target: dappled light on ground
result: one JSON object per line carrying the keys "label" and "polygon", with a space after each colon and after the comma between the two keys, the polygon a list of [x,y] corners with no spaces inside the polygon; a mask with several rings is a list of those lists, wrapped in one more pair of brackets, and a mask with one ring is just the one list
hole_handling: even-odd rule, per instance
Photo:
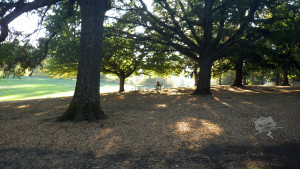
{"label": "dappled light on ground", "polygon": [[182,121],[180,121],[176,123],[176,129],[174,133],[183,139],[186,144],[188,144],[188,147],[192,149],[199,148],[203,143],[207,143],[208,140],[213,139],[214,136],[217,136],[222,134],[223,130],[220,126],[209,121],[204,119],[188,118],[186,118]]}
{"label": "dappled light on ground", "polygon": [[231,108],[234,108],[232,106],[227,103],[222,101],[217,97],[213,96],[215,100],[216,100],[222,104]]}
{"label": "dappled light on ground", "polygon": [[49,111],[43,111],[45,112],[36,113],[32,116],[34,117],[43,116],[51,112]]}
{"label": "dappled light on ground", "polygon": [[211,107],[211,105],[206,104],[208,103],[203,103],[202,105],[203,109],[204,109],[208,112],[214,117],[219,118],[220,116],[220,115],[215,109]]}
{"label": "dappled light on ground", "polygon": [[260,105],[255,103],[243,100],[240,101],[241,104],[245,104],[250,106],[254,108],[261,109],[265,108],[264,107],[264,105]]}
{"label": "dappled light on ground", "polygon": [[299,86],[264,86],[248,85],[243,87],[229,86],[223,86],[212,87],[217,91],[226,92],[226,90],[230,92],[240,93],[251,94],[262,94],[266,93],[270,94],[283,93],[300,92]]}
{"label": "dappled light on ground", "polygon": [[222,130],[217,124],[214,124],[210,122],[207,120],[199,120],[203,126],[202,129],[211,134],[218,135],[219,135],[223,132],[223,128]]}
{"label": "dappled light on ground", "polygon": [[184,133],[188,131],[190,131],[190,126],[189,122],[177,122],[176,127],[179,133]]}
{"label": "dappled light on ground", "polygon": [[[100,149],[100,151],[103,151],[110,152],[111,149],[116,146],[119,146],[121,139],[122,138],[118,136],[114,136],[110,138],[107,142],[104,148],[105,149]],[[97,152],[98,151],[94,152],[97,153]]]}
{"label": "dappled light on ground", "polygon": [[113,134],[114,130],[112,129],[105,129],[101,130],[95,135],[90,138],[91,139],[86,141],[89,142],[89,145],[95,147],[94,150],[94,152],[96,156],[100,156],[104,154],[105,153],[114,152],[119,148],[120,142],[122,138],[119,136]]}
{"label": "dappled light on ground", "polygon": [[265,168],[266,167],[264,162],[263,161],[255,160],[249,160],[245,162],[245,164],[246,168],[251,169],[256,169],[257,167],[257,169],[261,168]]}
{"label": "dappled light on ground", "polygon": [[109,135],[112,131],[113,133],[113,129],[104,129],[100,131],[92,138],[92,142],[93,141],[101,140],[108,136],[108,133]]}
{"label": "dappled light on ground", "polygon": [[[90,123],[86,122],[78,123],[67,122],[63,123],[56,123],[55,119],[66,111],[72,97],[6,102],[0,102],[0,149],[11,152],[15,149],[26,150],[62,151],[74,154],[79,153],[88,154],[94,158],[105,159],[116,159],[125,166],[133,161],[133,156],[143,161],[149,161],[162,166],[157,168],[166,168],[171,165],[171,168],[186,166],[193,163],[193,168],[197,168],[198,164],[208,165],[213,163],[217,166],[231,161],[235,162],[226,167],[238,165],[243,168],[261,166],[269,167],[269,159],[262,161],[257,160],[264,156],[257,152],[261,147],[272,146],[269,154],[273,154],[273,150],[279,146],[291,143],[298,145],[300,136],[299,129],[300,92],[299,88],[284,88],[285,92],[279,92],[273,87],[268,88],[250,87],[250,90],[262,90],[262,92],[246,95],[239,91],[230,91],[228,87],[212,87],[213,96],[196,96],[189,93],[193,90],[189,88],[174,91],[166,89],[157,92],[147,91],[101,94],[101,106],[108,118],[97,123]],[[274,140],[264,135],[253,135],[257,132],[251,119],[261,116],[272,116],[279,126],[283,128],[272,133]],[[10,154],[1,152],[4,159],[11,159]],[[19,157],[19,153],[14,153],[13,156]],[[152,153],[158,156],[147,155]],[[266,93],[274,89],[271,93]],[[131,166],[126,168],[135,168]],[[160,161],[162,159],[167,161]]]}
{"label": "dappled light on ground", "polygon": [[28,105],[22,105],[15,107],[18,109],[27,108],[31,106],[27,104]]}
{"label": "dappled light on ground", "polygon": [[156,107],[159,108],[167,108],[167,104],[156,104]]}

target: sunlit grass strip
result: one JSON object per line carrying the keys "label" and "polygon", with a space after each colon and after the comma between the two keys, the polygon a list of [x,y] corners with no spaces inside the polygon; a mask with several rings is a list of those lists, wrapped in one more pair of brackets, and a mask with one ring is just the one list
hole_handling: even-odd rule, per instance
{"label": "sunlit grass strip", "polygon": [[51,97],[55,97],[68,96],[73,94],[74,89],[75,85],[75,80],[57,79],[48,78],[34,77],[25,77],[20,80],[21,79],[6,79],[5,81],[1,81],[0,84],[0,101],[10,101],[23,100],[43,98]]}
{"label": "sunlit grass strip", "polygon": [[[47,98],[62,97],[71,96],[73,95],[76,81],[68,79],[54,79],[46,77],[24,77],[20,79],[7,79],[3,81],[0,81],[0,102],[7,101],[27,100],[34,99]],[[111,82],[101,81],[100,93],[117,92],[119,89],[119,84]],[[130,85],[125,85],[125,90],[127,91],[134,90],[134,87]]]}

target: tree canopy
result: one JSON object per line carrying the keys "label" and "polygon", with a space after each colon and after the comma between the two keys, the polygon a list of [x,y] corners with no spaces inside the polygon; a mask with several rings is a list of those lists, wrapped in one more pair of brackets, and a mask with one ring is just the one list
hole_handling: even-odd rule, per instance
{"label": "tree canopy", "polygon": [[263,7],[263,2],[257,0],[229,1],[203,0],[193,0],[177,1],[157,0],[153,1],[153,11],[149,10],[143,0],[136,0],[129,3],[124,3],[125,7],[121,8],[126,10],[127,14],[120,18],[118,21],[129,22],[138,26],[141,26],[148,30],[143,36],[136,36],[136,38],[145,39],[150,39],[154,42],[169,46],[197,62],[200,66],[199,81],[195,94],[211,94],[210,89],[210,81],[212,62],[222,57],[222,53],[231,46],[244,39],[246,35],[245,32],[251,25],[253,23],[255,12],[259,10]]}
{"label": "tree canopy", "polygon": [[[66,112],[57,120],[60,121],[72,120],[78,122],[85,120],[94,121],[99,119],[107,118],[100,106],[100,97],[99,92],[100,82],[100,64],[102,53],[103,29],[103,24],[105,12],[110,8],[110,1],[106,0],[101,1],[93,0],[72,0],[68,1],[58,0],[36,0],[32,1],[22,0],[5,0],[0,2],[0,44],[7,38],[9,31],[8,24],[13,20],[22,14],[27,12],[45,7],[45,14],[49,12],[49,8],[53,5],[63,5],[64,3],[68,3],[70,8],[66,11],[72,11],[74,6],[75,2],[80,6],[81,20],[80,26],[81,27],[78,63],[77,80],[74,95],[70,104]],[[51,39],[57,34],[57,30],[52,32],[44,43],[44,51],[45,51],[41,58],[45,59],[43,56],[47,56],[49,39]],[[55,22],[52,24],[56,25],[60,23]]]}
{"label": "tree canopy", "polygon": [[[274,72],[282,71],[285,81],[288,73],[299,71],[299,2],[294,0],[283,1],[279,0],[241,0],[237,1],[211,0],[154,0],[150,9],[143,0],[134,0],[128,1],[122,0],[114,1],[113,6],[118,15],[110,18],[117,23],[111,27],[107,23],[103,29],[104,16],[106,11],[111,8],[111,1],[81,0],[2,0],[0,4],[0,45],[1,52],[0,65],[7,75],[11,73],[18,75],[41,64],[46,59],[46,69],[55,75],[64,76],[77,76],[77,82],[74,95],[70,105],[66,112],[59,120],[71,120],[78,121],[87,120],[92,121],[106,117],[100,107],[99,91],[100,71],[117,75],[122,80],[134,73],[147,73],[154,71],[160,74],[177,74],[190,65],[194,65],[193,70],[198,88],[193,93],[203,95],[210,94],[210,83],[212,71],[212,67],[216,61],[220,64],[222,58],[230,57],[229,61],[239,70],[244,66],[243,61],[248,60],[246,65],[250,65],[250,60],[261,60],[256,68],[272,68],[265,65],[273,65]],[[37,47],[15,40],[4,42],[10,32],[8,24],[22,14],[31,11],[38,11],[43,24],[47,30],[47,37],[41,38]]]}

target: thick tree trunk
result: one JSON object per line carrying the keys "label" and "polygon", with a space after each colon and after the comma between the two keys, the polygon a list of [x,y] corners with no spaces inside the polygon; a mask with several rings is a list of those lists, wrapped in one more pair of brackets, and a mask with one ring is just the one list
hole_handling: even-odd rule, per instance
{"label": "thick tree trunk", "polygon": [[194,64],[194,70],[193,70],[195,85],[193,86],[197,86],[198,84],[199,79],[198,78],[198,66],[196,62]]}
{"label": "thick tree trunk", "polygon": [[290,86],[288,78],[288,69],[283,69],[283,79],[282,86]]}
{"label": "thick tree trunk", "polygon": [[235,80],[233,84],[231,85],[234,86],[243,86],[242,82],[243,80],[243,60],[239,60],[236,64],[235,66],[236,74]]}
{"label": "thick tree trunk", "polygon": [[245,74],[243,77],[243,85],[247,85],[247,76]]}
{"label": "thick tree trunk", "polygon": [[275,80],[277,81],[275,83],[277,86],[280,85],[281,78],[280,77],[279,73],[276,73]]}
{"label": "thick tree trunk", "polygon": [[119,92],[121,92],[125,91],[124,88],[125,81],[126,77],[122,76],[119,76],[120,82],[119,88]]}
{"label": "thick tree trunk", "polygon": [[79,61],[78,68],[77,79],[74,96],[68,108],[64,114],[57,121],[63,121],[72,120],[76,122],[80,122],[86,120],[91,121],[95,121],[98,119],[103,119],[107,117],[101,109],[100,104],[100,97],[99,93],[100,83],[100,64],[102,48],[103,24],[105,9],[107,6],[106,1],[90,0],[83,0],[79,2],[81,9],[82,18],[80,46]]}
{"label": "thick tree trunk", "polygon": [[198,84],[196,90],[192,93],[195,95],[208,95],[212,94],[210,90],[211,71],[212,63],[211,59],[208,57],[204,57],[206,58],[200,59],[202,60],[198,62],[200,69]]}

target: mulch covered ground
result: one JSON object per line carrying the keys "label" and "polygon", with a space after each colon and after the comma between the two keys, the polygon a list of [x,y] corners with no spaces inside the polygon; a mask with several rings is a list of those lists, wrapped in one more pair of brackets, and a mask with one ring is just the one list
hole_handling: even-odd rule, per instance
{"label": "mulch covered ground", "polygon": [[[300,166],[300,87],[249,86],[245,88],[238,88],[227,86],[212,87],[213,96],[196,96],[189,94],[194,90],[190,88],[164,89],[158,92],[151,90],[134,92],[101,94],[101,107],[110,118],[94,123],[74,123],[70,122],[56,123],[55,118],[61,115],[67,107],[71,97],[0,103],[0,168],[296,168]],[[256,131],[252,118],[267,117],[271,116],[276,122],[279,128],[272,130],[273,139],[264,133],[255,135],[258,131]]]}

